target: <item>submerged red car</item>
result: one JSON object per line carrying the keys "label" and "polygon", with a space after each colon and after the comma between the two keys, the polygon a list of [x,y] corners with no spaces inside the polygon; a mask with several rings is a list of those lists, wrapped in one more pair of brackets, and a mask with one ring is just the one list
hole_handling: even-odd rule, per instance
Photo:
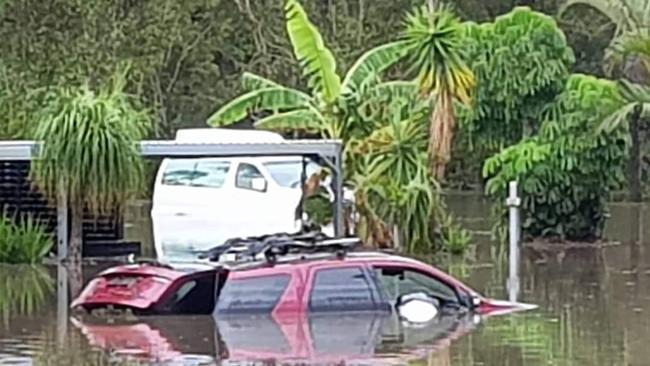
{"label": "submerged red car", "polygon": [[118,266],[102,272],[90,282],[71,306],[91,312],[101,308],[128,309],[137,314],[228,314],[269,313],[274,316],[290,313],[313,313],[343,311],[367,311],[392,312],[396,307],[408,305],[413,300],[428,302],[441,312],[474,312],[480,314],[491,314],[529,309],[531,306],[485,298],[458,280],[432,266],[411,258],[385,252],[359,249],[359,239],[330,239],[319,233],[300,233],[296,234],[278,234],[261,237],[231,239],[223,245],[206,252],[197,253],[197,263],[167,264],[147,262]]}

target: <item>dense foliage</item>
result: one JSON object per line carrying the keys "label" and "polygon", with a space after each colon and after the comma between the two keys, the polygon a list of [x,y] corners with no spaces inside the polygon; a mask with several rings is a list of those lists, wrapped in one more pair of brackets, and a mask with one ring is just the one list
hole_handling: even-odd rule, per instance
{"label": "dense foliage", "polygon": [[507,196],[508,182],[515,179],[519,181],[524,215],[523,230],[530,237],[556,237],[573,240],[592,240],[600,237],[605,219],[606,202],[612,189],[620,187],[624,179],[624,165],[627,149],[627,130],[622,126],[607,133],[598,130],[601,120],[620,107],[622,102],[615,83],[585,75],[573,75],[569,80],[564,91],[546,111],[538,134],[505,149],[485,162],[484,173],[489,179],[486,189],[488,194],[500,201]]}
{"label": "dense foliage", "polygon": [[498,17],[494,22],[479,24],[471,23],[468,28],[469,58],[472,68],[477,76],[477,89],[475,106],[464,121],[473,139],[473,146],[491,151],[497,151],[535,133],[541,123],[540,116],[542,111],[563,88],[569,75],[569,70],[574,60],[573,52],[568,46],[564,35],[552,17],[534,11],[526,7],[519,7],[506,14]]}

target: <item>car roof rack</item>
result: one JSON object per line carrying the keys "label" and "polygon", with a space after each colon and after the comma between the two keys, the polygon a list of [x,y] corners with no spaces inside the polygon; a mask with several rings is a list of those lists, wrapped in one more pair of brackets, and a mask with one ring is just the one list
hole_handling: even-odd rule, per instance
{"label": "car roof rack", "polygon": [[358,238],[331,238],[318,231],[310,231],[291,234],[287,233],[279,233],[254,237],[234,238],[227,240],[224,244],[200,253],[198,258],[216,262],[251,262],[263,260],[271,264],[276,263],[278,257],[293,254],[333,253],[341,259],[349,251],[358,246],[362,241]]}

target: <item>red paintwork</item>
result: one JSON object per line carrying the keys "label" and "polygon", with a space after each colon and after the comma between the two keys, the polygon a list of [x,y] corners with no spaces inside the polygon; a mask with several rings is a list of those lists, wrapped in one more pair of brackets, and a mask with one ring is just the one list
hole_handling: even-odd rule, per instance
{"label": "red paintwork", "polygon": [[[517,304],[492,300],[485,298],[460,281],[432,266],[413,259],[395,255],[370,255],[350,256],[340,260],[317,260],[294,263],[276,264],[275,266],[231,271],[227,280],[233,280],[284,273],[291,276],[290,283],[273,312],[274,317],[287,313],[306,312],[314,274],[317,269],[330,268],[337,268],[362,265],[367,266],[394,266],[416,270],[435,277],[454,287],[480,299],[480,306],[475,310],[479,315],[516,309]],[[73,301],[72,307],[110,304],[141,309],[147,309],[161,300],[166,293],[177,286],[176,281],[192,275],[179,271],[145,264],[141,265],[118,266],[100,273],[98,277],[91,281],[78,298]],[[131,288],[109,286],[107,278],[118,276],[139,276],[142,278]]]}

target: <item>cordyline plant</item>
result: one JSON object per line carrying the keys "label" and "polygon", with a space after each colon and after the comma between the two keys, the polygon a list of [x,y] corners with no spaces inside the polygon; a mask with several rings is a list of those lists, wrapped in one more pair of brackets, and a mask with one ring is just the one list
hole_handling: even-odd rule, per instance
{"label": "cordyline plant", "polygon": [[464,30],[462,22],[446,7],[439,7],[437,11],[432,11],[423,6],[407,16],[403,38],[406,42],[412,69],[417,70],[417,84],[421,95],[431,99],[432,106],[430,118],[429,135],[429,142],[428,146],[431,166],[435,178],[440,181],[444,178],[445,168],[450,159],[451,144],[456,123],[456,118],[454,108],[454,99],[464,104],[469,104],[471,100],[470,95],[475,85],[475,79],[473,71],[466,65],[462,39]]}
{"label": "cordyline plant", "polygon": [[108,88],[103,88],[98,92],[91,91],[88,86],[59,90],[46,108],[34,134],[35,139],[42,142],[37,159],[32,163],[31,177],[36,186],[54,203],[64,191],[71,211],[69,252],[68,260],[78,263],[81,259],[83,235],[82,225],[85,210],[94,215],[109,214],[120,208],[142,188],[144,180],[143,167],[138,144],[150,128],[150,121],[146,113],[135,109],[124,92],[125,74],[118,74]]}

